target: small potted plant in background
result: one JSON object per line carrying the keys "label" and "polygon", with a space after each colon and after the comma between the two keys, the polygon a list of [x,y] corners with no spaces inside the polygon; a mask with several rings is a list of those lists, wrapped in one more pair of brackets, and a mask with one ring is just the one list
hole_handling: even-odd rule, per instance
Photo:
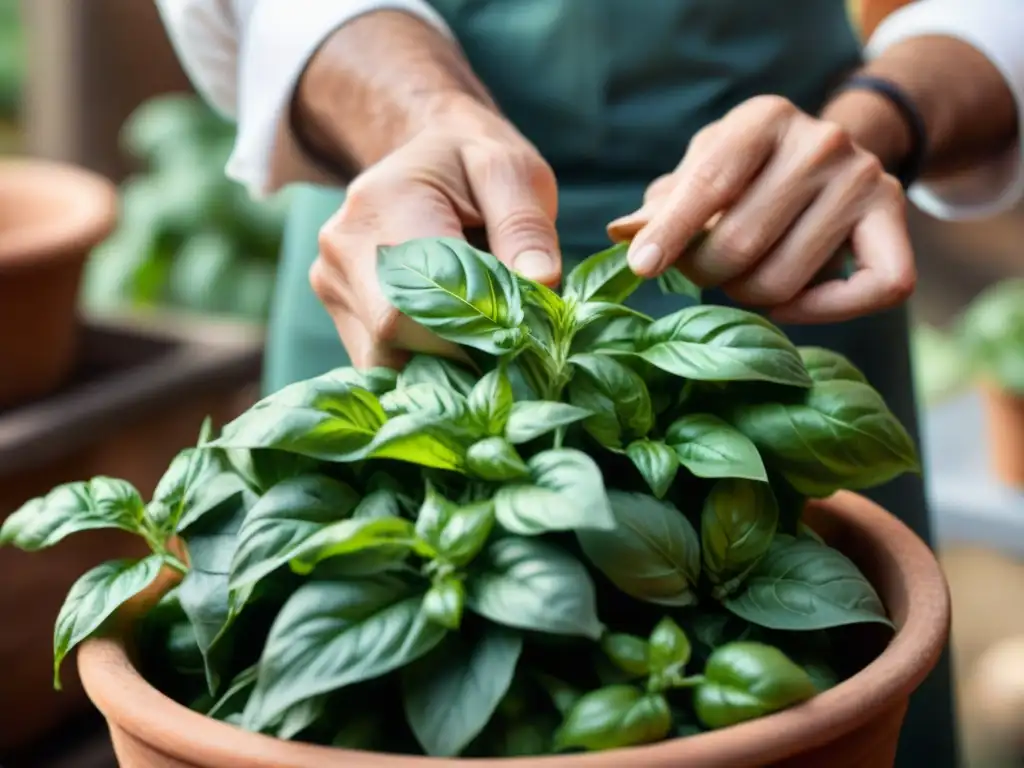
{"label": "small potted plant in background", "polygon": [[[264,766],[271,768],[427,765],[423,757],[516,758],[522,764],[601,768],[628,765],[891,765],[907,699],[938,659],[948,628],[948,600],[940,569],[926,546],[894,518],[854,493],[819,502],[842,488],[867,488],[917,468],[916,447],[882,400],[847,359],[821,348],[798,348],[760,315],[698,303],[656,321],[622,304],[641,282],[627,267],[624,244],[595,255],[568,274],[561,294],[511,274],[497,259],[458,240],[423,240],[381,250],[379,272],[384,293],[400,310],[450,343],[455,360],[416,355],[402,371],[340,369],[279,391],[177,457],[148,503],[126,482],[103,477],[57,488],[10,517],[0,531],[0,543],[38,551],[82,529],[117,528],[137,534],[151,550],[146,558],[101,564],[78,580],[56,620],[54,674],[76,644],[86,690],[107,718],[122,768]],[[694,293],[678,274],[662,288]]]}
{"label": "small potted plant in background", "polygon": [[1011,279],[999,282],[982,293],[969,306],[961,319],[960,338],[970,364],[980,381],[986,408],[991,466],[998,478],[1012,487],[1024,489],[1024,279]]}

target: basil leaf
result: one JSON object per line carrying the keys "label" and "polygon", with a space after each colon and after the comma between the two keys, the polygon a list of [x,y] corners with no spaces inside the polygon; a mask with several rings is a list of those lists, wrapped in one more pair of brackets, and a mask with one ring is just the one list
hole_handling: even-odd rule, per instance
{"label": "basil leaf", "polygon": [[61,686],[59,674],[61,663],[68,653],[80,643],[95,633],[119,607],[153,583],[162,568],[162,558],[157,555],[151,555],[141,560],[120,560],[104,563],[90,570],[73,584],[57,617],[54,634],[54,687],[59,690]]}
{"label": "basil leaf", "polygon": [[647,315],[624,305],[599,301],[591,301],[575,306],[575,326],[578,331],[597,321],[619,318],[633,318],[639,321],[645,327],[654,320]]}
{"label": "basil leaf", "polygon": [[242,477],[232,470],[227,470],[203,476],[190,493],[186,496],[181,515],[178,519],[176,529],[178,534],[186,535],[202,517],[226,503],[241,496],[247,508],[258,498]]}
{"label": "basil leaf", "polygon": [[363,452],[363,458],[392,459],[431,468],[458,471],[465,471],[465,456],[468,445],[465,425],[444,414],[429,412],[419,412],[399,415],[388,420],[381,428]]}
{"label": "basil leaf", "polygon": [[399,561],[415,546],[413,522],[402,518],[379,517],[342,520],[326,526],[312,534],[292,551],[289,563],[292,570],[300,574],[308,574],[319,564],[332,558],[361,554],[368,550],[381,549],[388,553],[388,559]]}
{"label": "basil leaf", "polygon": [[528,463],[530,484],[505,485],[497,490],[494,500],[496,518],[503,528],[518,535],[530,536],[550,531],[588,529],[611,529],[616,524],[605,491],[601,470],[592,459],[580,451],[573,449],[553,449],[536,454]]}
{"label": "basil leaf", "polygon": [[535,400],[514,403],[511,410],[505,432],[507,439],[514,444],[525,443],[563,427],[579,422],[590,415],[590,411],[573,405],[558,402]]}
{"label": "basil leaf", "polygon": [[686,308],[656,320],[645,331],[638,348],[638,356],[659,368],[682,378],[705,381],[730,381],[753,380],[805,387],[810,385],[811,381],[796,349],[780,330],[758,315],[734,308],[708,305],[699,305]]}
{"label": "basil leaf", "polygon": [[553,544],[536,539],[509,537],[495,540],[482,553],[482,568],[467,581],[467,602],[473,611],[495,623],[516,628],[560,635],[583,636],[597,641],[604,629],[597,616],[594,586],[586,569],[578,560]]}
{"label": "basil leaf", "polygon": [[258,665],[254,665],[238,673],[225,691],[211,708],[205,712],[206,716],[222,721],[230,715],[236,715],[241,713],[256,682],[258,671]]}
{"label": "basil leaf", "polygon": [[702,551],[705,570],[711,583],[715,585],[714,595],[719,599],[735,591],[743,579],[768,551],[778,528],[779,512],[773,492],[767,483],[738,479],[725,479],[715,483],[704,502],[701,520]]}
{"label": "basil leaf", "polygon": [[246,484],[259,493],[263,493],[281,481],[306,473],[315,472],[320,462],[305,456],[272,449],[225,449],[223,453],[228,466],[226,470],[244,480]]}
{"label": "basil leaf", "polygon": [[474,418],[478,421],[488,435],[503,435],[513,404],[513,391],[511,381],[503,368],[499,368],[486,374],[474,387],[469,397],[469,409]]}
{"label": "basil leaf", "polygon": [[465,397],[439,384],[425,382],[395,389],[380,398],[380,404],[388,418],[411,413],[422,414],[435,414],[457,422],[465,418],[469,411]]}
{"label": "basil leaf", "polygon": [[522,639],[518,634],[498,626],[488,625],[477,637],[450,636],[432,652],[404,670],[402,678],[404,708],[408,722],[427,755],[437,757],[456,757],[482,732],[511,685],[522,649]]}
{"label": "basil leaf", "polygon": [[158,531],[169,532],[174,531],[196,492],[224,470],[219,451],[205,447],[205,443],[209,442],[212,431],[212,421],[207,417],[201,428],[197,446],[184,449],[172,461],[168,469],[161,478],[146,509],[146,516]]}
{"label": "basil leaf", "polygon": [[613,530],[579,530],[576,536],[586,556],[621,590],[632,597],[649,602],[680,607],[694,604],[697,600],[693,590],[700,572],[700,544],[696,531],[683,514],[669,504],[642,494],[609,491],[608,496],[617,525]]}
{"label": "basil leaf", "polygon": [[512,444],[503,437],[491,437],[478,441],[469,447],[466,457],[466,465],[469,473],[481,479],[494,482],[512,481],[521,479],[530,475],[529,469]]}
{"label": "basil leaf", "polygon": [[184,537],[189,553],[189,569],[178,589],[180,603],[195,632],[197,642],[203,655],[209,689],[211,694],[219,688],[219,654],[229,654],[231,649],[220,645],[228,628],[243,606],[248,594],[238,596],[233,606],[229,589],[229,576],[232,562],[238,543],[237,537],[253,497],[238,495],[230,498],[194,523]]}
{"label": "basil leaf", "polygon": [[879,623],[893,627],[875,590],[852,561],[839,552],[812,539],[799,539],[779,534],[769,550],[748,575],[744,588],[736,594],[723,600],[725,607],[739,617],[759,626],[777,630],[806,631],[863,623]]}
{"label": "basil leaf", "polygon": [[448,577],[439,580],[433,584],[424,597],[422,608],[424,616],[431,621],[446,629],[454,631],[460,629],[465,602],[465,590],[463,582],[458,577]]}
{"label": "basil leaf", "polygon": [[660,289],[665,294],[685,296],[690,298],[699,303],[702,299],[702,289],[680,272],[678,268],[673,266],[657,277],[657,281]]}
{"label": "basil leaf", "polygon": [[635,274],[629,266],[627,261],[628,243],[620,243],[588,257],[569,272],[564,281],[563,297],[574,301],[579,304],[592,301],[600,301],[620,304],[627,298],[643,283],[643,279]]}
{"label": "basil leaf", "polygon": [[569,384],[569,399],[573,405],[591,411],[593,415],[583,421],[584,428],[602,445],[612,448],[621,448],[624,440],[628,441],[645,436],[654,424],[654,412],[647,386],[639,375],[614,358],[604,355],[586,353],[570,356],[569,361],[575,368]]}
{"label": "basil leaf", "polygon": [[650,670],[653,675],[681,674],[685,667],[689,663],[692,653],[691,644],[684,631],[669,617],[664,617],[654,628],[648,641],[648,654]]}
{"label": "basil leaf", "polygon": [[273,735],[280,739],[288,740],[292,739],[312,725],[323,716],[326,704],[326,697],[319,696],[301,701],[288,709],[269,730]]}
{"label": "basil leaf", "polygon": [[845,380],[817,382],[806,394],[802,402],[746,404],[736,407],[731,414],[732,423],[753,441],[769,465],[778,470],[797,492],[811,497],[825,497],[842,488],[860,489],[881,484],[905,472],[919,470],[917,453],[912,439],[875,390],[866,384]]}
{"label": "basil leaf", "polygon": [[446,499],[432,486],[428,486],[423,504],[418,514],[415,531],[417,535],[433,548],[441,556],[456,567],[463,567],[473,560],[486,543],[494,524],[494,503],[489,500],[466,505],[458,505]]}
{"label": "basil leaf", "polygon": [[868,384],[865,376],[849,359],[838,353],[824,348],[807,346],[799,347],[798,351],[811,379],[816,382],[835,380],[846,380]]}
{"label": "basil leaf", "polygon": [[385,421],[386,416],[376,397],[368,391],[324,377],[313,379],[288,386],[258,403],[226,426],[220,438],[212,444],[218,447],[255,449],[271,448],[329,461],[345,461],[361,457]]}
{"label": "basil leaf", "polygon": [[242,523],[237,535],[237,547],[231,562],[229,587],[234,596],[289,562],[305,542],[328,525],[349,516],[359,503],[358,494],[348,485],[324,476],[308,475],[283,481],[266,492],[254,505]]}
{"label": "basil leaf", "polygon": [[680,462],[676,452],[661,441],[654,441],[644,439],[631,442],[627,447],[626,452],[651,489],[656,498],[663,498],[671,486],[677,474]]}
{"label": "basil leaf", "polygon": [[463,367],[446,359],[434,356],[421,354],[413,356],[398,375],[397,382],[398,388],[406,388],[418,384],[432,384],[468,398],[475,384],[475,377]]}
{"label": "basil leaf", "polygon": [[679,418],[670,425],[666,431],[665,442],[675,450],[680,462],[694,475],[707,478],[736,477],[754,480],[767,481],[767,473],[757,448],[749,438],[733,426],[712,414],[696,413]]}
{"label": "basil leaf", "polygon": [[0,546],[11,545],[28,552],[35,552],[55,545],[73,533],[97,529],[119,529],[135,533],[141,530],[144,507],[138,492],[127,482],[104,477],[98,477],[86,482],[74,482],[58,486],[45,496],[30,500],[7,518],[0,529]]}
{"label": "basil leaf", "polygon": [[812,698],[817,692],[813,682],[805,671],[774,647],[754,642],[735,642],[716,649],[709,658],[704,671],[704,681],[697,687],[694,697],[694,708],[699,719],[707,728],[721,728],[763,716]]}
{"label": "basil leaf", "polygon": [[564,320],[566,312],[566,305],[561,296],[550,288],[542,284],[517,274],[516,278],[519,282],[524,300],[528,305],[540,309],[554,328],[560,327]]}
{"label": "basil leaf", "polygon": [[378,275],[384,296],[401,312],[448,341],[475,348],[490,354],[498,355],[509,349],[508,332],[518,330],[524,319],[519,283],[504,265],[492,255],[478,250],[461,240],[451,238],[414,239],[396,246],[378,248]]}
{"label": "basil leaf", "polygon": [[576,703],[557,732],[555,741],[557,749],[579,748],[591,751],[620,748],[659,741],[667,737],[671,730],[672,720],[669,705],[661,694],[646,694],[632,685],[613,685],[585,694]]}
{"label": "basil leaf", "polygon": [[312,581],[301,586],[285,604],[271,627],[261,659],[257,683],[243,715],[244,728],[260,731],[272,724],[297,703],[360,682],[379,677],[414,661],[434,648],[445,637],[445,630],[425,617],[421,611],[422,595],[406,582],[390,576],[344,581]]}
{"label": "basil leaf", "polygon": [[402,513],[402,501],[396,490],[389,488],[380,488],[369,493],[360,500],[352,514],[353,519],[375,519],[391,517],[400,517]]}
{"label": "basil leaf", "polygon": [[574,334],[571,345],[571,353],[591,353],[596,351],[615,352],[636,352],[638,340],[650,324],[650,320],[639,314],[627,314],[625,315],[607,315],[593,319],[584,327],[580,329]]}
{"label": "basil leaf", "polygon": [[611,633],[605,635],[601,640],[601,648],[608,658],[621,670],[634,677],[646,677],[650,674],[649,647],[647,640],[632,635],[619,633]]}

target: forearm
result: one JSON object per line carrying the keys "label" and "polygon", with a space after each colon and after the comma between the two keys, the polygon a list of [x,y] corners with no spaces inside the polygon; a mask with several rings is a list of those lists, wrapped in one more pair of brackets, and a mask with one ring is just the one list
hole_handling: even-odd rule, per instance
{"label": "forearm", "polygon": [[[864,73],[885,78],[902,88],[920,111],[926,127],[928,144],[924,171],[926,176],[954,172],[990,158],[1010,147],[1017,135],[1017,107],[1012,93],[1004,77],[981,52],[967,43],[945,36],[928,36],[909,39],[895,45],[864,67]],[[909,131],[900,113],[881,96],[861,91],[850,91],[841,94],[826,106],[822,116],[844,126],[862,146],[876,153],[889,166],[897,165],[909,149]]]}
{"label": "forearm", "polygon": [[307,148],[339,173],[350,174],[372,165],[432,122],[444,117],[456,104],[470,100],[493,107],[493,102],[454,42],[420,20],[402,12],[378,11],[359,17],[334,32],[311,59],[296,88],[292,110],[293,130]]}

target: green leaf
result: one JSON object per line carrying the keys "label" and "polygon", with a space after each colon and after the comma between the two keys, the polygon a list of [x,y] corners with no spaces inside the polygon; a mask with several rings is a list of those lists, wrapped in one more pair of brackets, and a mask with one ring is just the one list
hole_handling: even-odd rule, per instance
{"label": "green leaf", "polygon": [[739,617],[757,625],[777,630],[804,631],[823,629],[860,623],[879,623],[893,627],[875,590],[852,561],[839,552],[812,539],[798,539],[785,535],[777,535],[768,552],[751,571],[742,590],[722,602],[726,608]]}
{"label": "green leaf", "polygon": [[469,412],[466,400],[463,396],[439,384],[425,382],[395,389],[381,396],[380,404],[389,418],[405,414],[432,414],[443,417],[456,423],[466,418]]}
{"label": "green leaf", "polygon": [[446,499],[432,486],[428,486],[423,504],[418,514],[415,533],[448,562],[458,567],[465,567],[476,557],[486,543],[494,524],[494,503],[490,500],[464,505],[458,505]]}
{"label": "green leaf", "polygon": [[592,353],[597,351],[614,352],[632,352],[636,351],[638,341],[652,321],[639,314],[626,314],[624,315],[606,315],[593,319],[583,328],[578,330],[573,337],[571,347],[572,353]]}
{"label": "green leaf", "polygon": [[884,483],[905,472],[918,470],[917,453],[912,439],[876,391],[869,386],[855,381],[832,380],[816,383],[806,394],[802,402],[745,404],[736,407],[731,414],[732,423],[753,441],[769,466],[778,470],[799,493],[814,497],[825,497],[842,488],[861,489]]}
{"label": "green leaf", "polygon": [[45,496],[33,499],[9,516],[0,529],[0,546],[11,545],[28,552],[35,552],[55,545],[73,533],[97,529],[119,529],[135,533],[140,533],[144,508],[138,492],[128,482],[104,477],[98,477],[86,482],[75,482],[58,486]]}
{"label": "green leaf", "polygon": [[580,450],[562,448],[541,452],[528,461],[530,484],[505,485],[498,490],[494,498],[496,518],[503,528],[518,535],[531,536],[551,531],[589,529],[611,529],[616,524],[605,491],[601,471],[594,461]]}
{"label": "green leaf", "polygon": [[588,257],[569,272],[564,281],[563,296],[579,304],[592,301],[599,301],[620,304],[634,292],[643,283],[643,279],[635,274],[630,268],[627,261],[628,243],[620,243]]}
{"label": "green leaf", "polygon": [[563,320],[566,310],[566,305],[561,296],[553,290],[542,284],[517,274],[516,277],[520,285],[524,301],[530,306],[540,309],[549,320],[553,327],[558,327]]}
{"label": "green leaf", "polygon": [[431,621],[449,630],[455,631],[460,628],[465,604],[465,588],[463,582],[458,577],[447,577],[438,581],[428,590],[423,599],[423,613]]}
{"label": "green leaf", "polygon": [[512,407],[506,427],[506,438],[514,444],[525,443],[566,426],[579,422],[591,415],[590,411],[573,405],[551,401],[536,400],[515,403]]}
{"label": "green leaf", "polygon": [[224,693],[219,697],[214,705],[206,712],[206,716],[223,721],[228,716],[240,714],[243,710],[246,702],[256,682],[258,671],[258,665],[254,665],[245,669],[236,675]]}
{"label": "green leaf", "polygon": [[480,423],[486,434],[496,436],[503,434],[508,422],[513,403],[513,391],[511,382],[504,368],[498,368],[486,374],[474,387],[469,397],[469,410],[473,417]]}
{"label": "green leaf", "polygon": [[674,265],[660,275],[657,279],[659,287],[664,294],[687,296],[697,302],[702,300],[702,289],[686,277]]}
{"label": "green leaf", "polygon": [[519,283],[504,265],[490,254],[477,250],[464,241],[451,238],[416,239],[396,246],[378,248],[378,275],[384,296],[401,312],[446,340],[496,355],[506,352],[508,332],[517,330],[524,319]]}
{"label": "green leaf", "polygon": [[960,323],[958,338],[955,343],[967,352],[967,361],[971,369],[1011,392],[1024,393],[1024,360],[1019,352],[1024,334],[1024,279],[1002,279],[974,299],[966,310]]}
{"label": "green leaf", "polygon": [[499,626],[487,625],[477,637],[450,636],[431,653],[405,669],[402,676],[404,710],[410,726],[427,754],[434,757],[454,757],[460,754],[486,726],[511,685],[522,649],[522,639],[518,634]]}
{"label": "green leaf", "polygon": [[806,346],[797,348],[807,371],[812,380],[816,382],[835,380],[846,380],[868,384],[865,376],[849,359],[838,353],[821,347]]}
{"label": "green leaf", "polygon": [[380,429],[369,445],[363,451],[363,458],[392,459],[432,468],[457,471],[465,471],[465,457],[468,444],[462,419],[454,419],[448,415],[429,411],[398,415],[388,420]]}
{"label": "green leaf", "polygon": [[341,581],[312,581],[300,587],[285,604],[271,628],[261,659],[257,683],[244,713],[244,727],[259,731],[272,724],[297,703],[367,680],[379,677],[414,661],[433,649],[445,637],[445,629],[427,619],[421,610],[422,593],[402,580],[384,575],[372,578]]}
{"label": "green leaf", "polygon": [[669,617],[664,617],[654,628],[648,641],[650,670],[653,675],[681,674],[685,667],[689,663],[692,652],[691,644],[684,631]]}
{"label": "green leaf", "polygon": [[675,451],[663,442],[643,439],[630,443],[627,447],[626,452],[651,489],[656,498],[663,498],[671,486],[677,474],[680,463],[679,459]]}
{"label": "green leaf", "polygon": [[556,748],[560,750],[578,748],[593,751],[620,748],[659,741],[667,737],[671,731],[672,719],[668,703],[661,694],[646,694],[632,685],[615,685],[596,690],[581,697],[566,717],[556,736]]}
{"label": "green leaf", "polygon": [[645,495],[610,490],[608,497],[618,526],[612,530],[579,530],[576,535],[585,554],[620,590],[638,599],[658,604],[683,607],[694,604],[697,600],[693,590],[700,572],[700,544],[696,531],[683,514],[669,504]]}
{"label": "green leaf", "polygon": [[190,527],[185,539],[189,555],[189,569],[178,589],[181,606],[193,627],[206,667],[207,680],[211,693],[219,687],[219,654],[231,652],[229,647],[222,650],[220,641],[242,606],[238,603],[233,610],[228,586],[232,560],[238,544],[238,533],[248,512],[249,497],[238,495],[229,499],[205,515]]}
{"label": "green leaf", "polygon": [[709,493],[703,505],[701,521],[702,552],[705,570],[712,584],[717,585],[713,593],[719,598],[734,592],[748,573],[769,550],[778,527],[779,509],[769,484],[740,479],[718,480]]}
{"label": "green leaf", "polygon": [[306,475],[280,482],[264,494],[249,511],[237,534],[237,547],[231,563],[229,585],[233,599],[240,591],[245,593],[261,579],[289,562],[310,538],[330,524],[350,516],[359,502],[358,493],[348,485],[324,476]]}
{"label": "green leaf", "polygon": [[603,321],[609,321],[616,318],[631,318],[637,320],[645,327],[653,322],[652,318],[645,314],[622,304],[611,303],[600,301],[592,301],[575,306],[575,328],[577,332],[596,322]]}
{"label": "green leaf", "polygon": [[241,499],[241,503],[249,507],[254,503],[257,497],[242,477],[233,470],[224,470],[217,472],[210,471],[201,475],[194,486],[194,490],[188,493],[185,497],[181,515],[176,524],[177,534],[187,534],[202,517],[229,501]]}
{"label": "green leaf", "polygon": [[160,480],[146,509],[146,516],[159,531],[176,531],[182,517],[194,503],[194,499],[224,468],[218,450],[205,447],[212,435],[212,422],[208,417],[203,423],[197,445],[181,451],[172,461],[168,469]]}
{"label": "green leaf", "polygon": [[704,413],[696,413],[684,416],[673,422],[666,431],[665,443],[675,450],[680,462],[695,476],[708,478],[735,477],[753,480],[767,481],[767,473],[757,448],[751,440],[734,427],[716,416]]}
{"label": "green leaf", "polygon": [[572,404],[590,411],[594,414],[583,421],[584,428],[602,445],[612,448],[622,448],[623,443],[644,437],[654,424],[654,414],[650,396],[646,384],[639,375],[619,361],[606,355],[584,353],[571,356],[568,361],[575,367],[569,386],[569,398]]}
{"label": "green leaf", "polygon": [[225,427],[220,438],[212,444],[219,447],[256,449],[271,448],[329,461],[345,461],[363,457],[366,450],[386,420],[386,416],[376,396],[367,390],[354,387],[333,373],[290,385],[262,400]]}
{"label": "green leaf", "polygon": [[530,470],[518,453],[512,443],[502,437],[489,437],[472,444],[466,454],[466,465],[470,474],[487,481],[498,482],[514,481],[530,476]]}
{"label": "green leaf", "polygon": [[817,692],[813,682],[805,671],[774,647],[754,642],[735,642],[716,649],[709,658],[704,673],[704,681],[697,687],[694,697],[694,707],[701,722],[708,728],[721,728],[763,716],[812,698]]}
{"label": "green leaf", "polygon": [[637,351],[640,357],[659,368],[682,378],[705,381],[765,381],[804,387],[812,383],[796,349],[779,329],[758,315],[734,308],[709,305],[699,305],[686,308],[657,320],[646,329]]}
{"label": "green leaf", "polygon": [[319,564],[329,559],[361,554],[369,550],[382,549],[395,552],[394,558],[400,560],[415,546],[413,522],[403,518],[378,517],[341,520],[318,530],[292,551],[290,566],[293,571],[300,574],[308,574]]}
{"label": "green leaf", "polygon": [[602,635],[603,628],[597,616],[594,586],[586,569],[579,561],[552,543],[535,539],[509,537],[494,540],[482,554],[482,569],[468,580],[468,604],[474,612],[496,623],[517,628],[561,635],[581,636],[596,640]]}
{"label": "green leaf", "polygon": [[611,633],[605,635],[601,640],[601,649],[617,667],[628,674],[637,677],[645,677],[650,673],[649,654],[649,646],[647,640],[636,636],[622,633]]}
{"label": "green leaf", "polygon": [[79,578],[71,588],[57,617],[54,634],[54,686],[58,691],[61,687],[59,673],[62,661],[71,650],[98,630],[109,617],[123,604],[154,582],[162,567],[162,559],[156,555],[151,555],[141,560],[120,560],[105,563],[94,568]]}
{"label": "green leaf", "polygon": [[468,397],[475,385],[476,380],[472,373],[456,363],[436,356],[419,354],[413,356],[397,376],[397,388],[406,388],[418,384],[432,384],[451,391],[464,397]]}

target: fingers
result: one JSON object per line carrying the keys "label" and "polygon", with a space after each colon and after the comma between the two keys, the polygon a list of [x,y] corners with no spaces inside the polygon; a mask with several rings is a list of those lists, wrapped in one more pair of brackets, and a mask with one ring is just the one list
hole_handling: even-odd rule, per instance
{"label": "fingers", "polygon": [[724,284],[723,289],[734,300],[745,305],[771,307],[789,302],[819,275],[847,239],[858,220],[864,216],[877,197],[880,182],[884,174],[881,164],[875,156],[865,152],[857,152],[837,168],[833,183],[827,185],[806,209],[795,211],[796,221],[783,238],[746,273]]}
{"label": "fingers", "polygon": [[524,276],[547,285],[555,285],[561,279],[561,260],[555,224],[557,209],[557,189],[553,172],[534,152],[503,149],[495,152],[475,144],[464,150],[463,155],[468,182],[476,202],[483,216],[491,250],[498,259]]}
{"label": "fingers", "polygon": [[902,303],[912,294],[916,281],[916,272],[911,244],[906,225],[905,205],[898,181],[887,176],[887,181],[876,204],[860,220],[853,229],[851,242],[858,269],[847,280],[830,280],[808,289],[795,298],[771,311],[772,318],[778,322],[807,324],[839,322],[891,308]]}
{"label": "fingers", "polygon": [[[630,266],[639,275],[653,278],[670,266],[711,217],[733,204],[744,192],[771,156],[780,138],[781,125],[793,107],[783,99],[766,97],[750,101],[694,137],[682,162],[674,174],[674,184],[649,222],[635,237],[629,251]],[[678,264],[679,268],[690,277],[686,264]]]}

